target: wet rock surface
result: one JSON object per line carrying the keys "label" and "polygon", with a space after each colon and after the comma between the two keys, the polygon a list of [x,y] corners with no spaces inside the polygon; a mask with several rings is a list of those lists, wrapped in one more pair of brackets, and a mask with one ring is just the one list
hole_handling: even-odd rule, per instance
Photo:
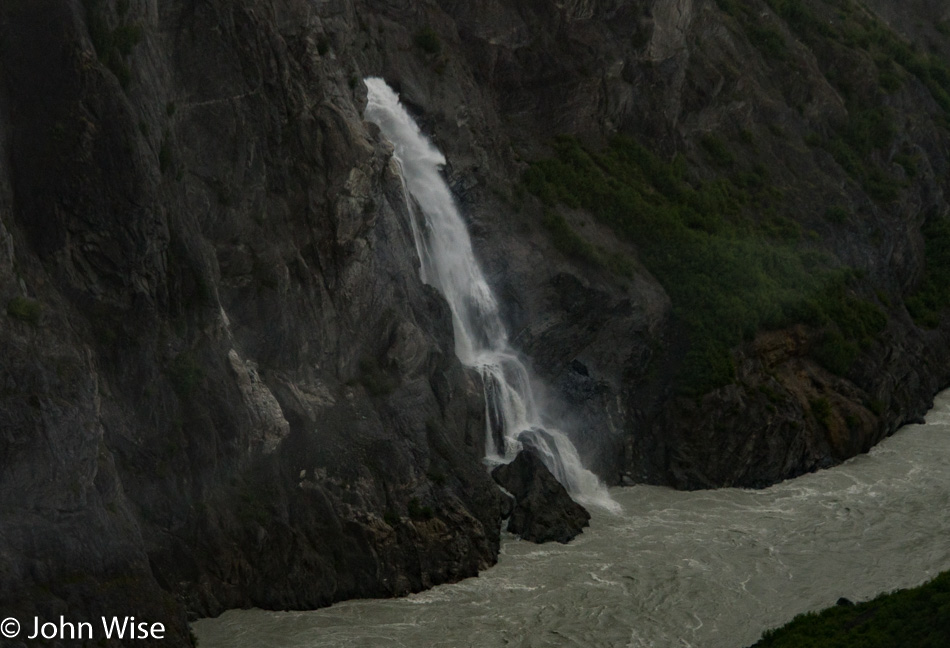
{"label": "wet rock surface", "polygon": [[[455,360],[449,308],[420,278],[399,178],[377,130],[362,122],[363,76],[381,75],[393,85],[447,158],[446,174],[467,219],[513,340],[547,384],[552,416],[564,421],[586,463],[611,484],[649,482],[682,487],[761,486],[846,459],[920,416],[950,379],[950,325],[921,328],[901,305],[925,272],[922,224],[947,213],[948,140],[928,89],[908,76],[883,101],[900,119],[893,149],[875,153],[881,166],[914,159],[894,201],[875,201],[825,150],[807,145],[807,137],[848,118],[844,100],[817,69],[819,57],[835,55],[857,84],[877,83],[873,59],[812,50],[760,1],[757,15],[781,35],[787,54],[779,69],[716,2],[561,2],[330,0],[120,2],[36,0],[0,4],[0,599],[0,608],[12,615],[83,620],[124,612],[167,622],[170,645],[189,645],[186,619],[235,607],[308,608],[349,597],[397,595],[474,574],[496,560],[500,522],[508,504],[483,468],[485,425],[480,379]],[[527,161],[547,154],[553,137],[569,133],[596,147],[617,133],[637,137],[668,159],[683,156],[702,173],[714,173],[700,143],[708,132],[746,142],[740,150],[763,165],[807,242],[861,273],[887,304],[888,328],[865,347],[846,375],[830,375],[811,356],[816,330],[759,331],[733,352],[737,381],[698,398],[677,394],[672,377],[686,349],[666,290],[638,262],[638,249],[578,209],[557,208],[600,254],[631,259],[627,274],[564,253],[553,243],[544,207],[519,186]],[[912,15],[940,3],[870,3],[911,37],[942,38],[929,14],[921,28]],[[840,224],[824,217],[828,202],[846,206],[850,217]]]}
{"label": "wet rock surface", "polygon": [[589,523],[590,515],[584,507],[574,502],[566,490],[555,478],[534,450],[526,449],[521,451],[511,463],[496,467],[492,472],[492,478],[514,496],[515,503],[508,520],[508,531],[532,542],[543,543],[552,541],[567,543],[578,535]]}

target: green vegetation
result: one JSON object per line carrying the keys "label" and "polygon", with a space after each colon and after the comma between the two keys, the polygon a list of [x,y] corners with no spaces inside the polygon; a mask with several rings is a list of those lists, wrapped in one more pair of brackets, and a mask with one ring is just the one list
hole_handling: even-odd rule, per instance
{"label": "green vegetation", "polygon": [[[934,99],[945,111],[950,112],[950,66],[938,57],[922,52],[902,39],[870,12],[861,10],[855,3],[845,0],[836,1],[835,21],[826,21],[818,17],[800,0],[766,0],[772,9],[785,20],[791,30],[806,44],[820,50],[842,45],[849,48],[864,50],[870,55],[877,66],[882,89],[886,91],[896,90],[902,75],[896,65],[914,76],[929,89]],[[825,73],[839,90],[849,90],[847,80],[834,78],[835,57],[817,56],[819,63],[826,66]]]}
{"label": "green vegetation", "polygon": [[838,205],[833,206],[828,208],[825,213],[826,218],[833,223],[838,224],[843,224],[848,219],[849,213],[845,207]]}
{"label": "green vegetation", "polygon": [[413,496],[408,503],[408,512],[411,519],[418,520],[429,520],[434,517],[434,513],[431,507],[427,505],[422,505],[419,499]]}
{"label": "green vegetation", "polygon": [[713,134],[706,134],[701,139],[701,145],[712,162],[717,165],[723,167],[729,167],[733,165],[735,161],[734,157],[727,147],[725,142]]}
{"label": "green vegetation", "polygon": [[[142,39],[142,27],[139,23],[129,24],[124,22],[111,29],[107,22],[101,0],[84,0],[90,37],[99,60],[114,73],[123,88],[126,88],[131,80],[131,69],[126,61],[131,54],[133,49]],[[117,11],[123,19],[128,10],[128,3],[120,0]]]}
{"label": "green vegetation", "polygon": [[377,359],[372,357],[367,356],[362,358],[359,363],[360,374],[359,381],[370,395],[378,397],[389,395],[398,385],[398,381],[385,368],[381,367]]}
{"label": "green vegetation", "polygon": [[830,426],[832,410],[830,403],[826,398],[820,397],[809,401],[809,405],[812,413],[816,420],[827,430]]}
{"label": "green vegetation", "polygon": [[168,373],[175,391],[182,398],[189,398],[204,379],[205,371],[193,354],[188,351],[183,351],[176,356],[168,368]]}
{"label": "green vegetation", "polygon": [[774,61],[781,61],[787,59],[788,49],[784,36],[772,23],[770,17],[761,15],[756,6],[741,0],[716,0],[719,7],[729,15],[735,18],[751,43],[762,52],[765,57]]}
{"label": "green vegetation", "polygon": [[[528,189],[545,203],[545,225],[565,247],[587,253],[565,222],[552,227],[549,214],[557,203],[586,210],[640,248],[641,260],[665,287],[673,302],[674,314],[688,332],[689,347],[677,381],[681,394],[698,395],[735,379],[730,350],[763,329],[775,329],[801,322],[825,331],[825,347],[837,346],[831,364],[838,373],[846,373],[857,354],[883,328],[886,319],[878,306],[854,294],[855,274],[836,265],[830,257],[801,242],[797,224],[776,214],[775,204],[781,194],[769,184],[766,170],[756,167],[705,180],[690,178],[682,156],[666,163],[630,138],[616,138],[601,152],[591,152],[571,138],[559,138],[554,145],[554,157],[533,163],[523,178]],[[724,162],[728,150],[724,142],[712,141],[703,145],[704,153]]]}
{"label": "green vegetation", "polygon": [[266,526],[274,519],[269,502],[273,501],[273,495],[261,484],[256,484],[248,482],[241,482],[237,492],[239,504],[236,508],[236,512],[241,522],[246,525]]}
{"label": "green vegetation", "polygon": [[27,323],[33,326],[38,326],[42,313],[42,306],[38,301],[19,296],[15,296],[7,304],[6,311],[8,316]]}
{"label": "green vegetation", "polygon": [[429,26],[425,26],[416,32],[413,38],[413,44],[422,51],[428,54],[438,54],[441,50],[441,42],[437,33]]}
{"label": "green vegetation", "polygon": [[545,208],[542,223],[551,235],[555,246],[562,252],[568,256],[581,259],[598,264],[602,263],[596,249],[589,242],[575,232],[562,215],[553,208]]}
{"label": "green vegetation", "polygon": [[926,223],[923,229],[925,240],[925,274],[916,292],[905,301],[908,310],[918,325],[934,328],[940,324],[940,314],[950,303],[950,219],[943,217],[935,217]]}
{"label": "green vegetation", "polygon": [[800,615],[784,627],[766,632],[754,648],[921,648],[942,648],[950,645],[950,572],[944,572],[925,585],[880,596],[873,600],[855,605],[839,605],[821,612]]}
{"label": "green vegetation", "polygon": [[[841,167],[875,200],[887,203],[897,197],[902,182],[892,177],[885,159],[896,133],[894,115],[884,106],[883,97],[896,91],[911,77],[916,77],[930,92],[934,100],[944,111],[941,121],[950,126],[950,66],[938,57],[921,51],[902,39],[871,13],[846,0],[815,6],[821,17],[803,0],[766,0],[766,4],[783,20],[793,34],[812,50],[827,79],[843,96],[849,118],[832,126],[832,131],[810,136],[807,143],[826,149]],[[762,12],[753,4],[730,0],[716,0],[719,7],[735,19],[751,43],[779,67],[786,62],[788,50],[784,37],[774,24],[776,17]],[[866,65],[877,69],[877,85],[857,87],[858,80],[866,76],[858,66],[862,58]],[[901,155],[892,160],[902,165],[910,178],[916,173],[916,161]]]}
{"label": "green vegetation", "polygon": [[864,107],[858,98],[848,97],[849,118],[845,123],[835,125],[835,133],[827,138],[820,139],[816,142],[828,151],[839,165],[854,179],[858,182],[871,197],[882,202],[890,202],[897,198],[900,183],[883,172],[872,160],[872,153],[888,148],[893,140],[896,130],[893,116],[890,110],[881,106],[873,107]]}

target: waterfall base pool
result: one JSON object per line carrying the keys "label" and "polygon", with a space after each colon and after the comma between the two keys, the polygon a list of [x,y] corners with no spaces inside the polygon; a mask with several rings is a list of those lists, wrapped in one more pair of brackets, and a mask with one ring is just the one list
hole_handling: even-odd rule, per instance
{"label": "waterfall base pool", "polygon": [[840,596],[862,601],[882,592],[919,584],[950,567],[950,391],[939,395],[925,425],[909,425],[871,451],[836,468],[800,477],[761,491],[730,489],[688,492],[645,486],[611,490],[624,511],[616,515],[596,509],[591,527],[569,545],[538,545],[506,537],[498,565],[480,576],[401,599],[351,601],[313,612],[230,611],[216,619],[199,620],[193,626],[203,648],[428,647],[653,647],[740,648],[754,643],[764,630],[785,623],[799,613],[831,606]]}

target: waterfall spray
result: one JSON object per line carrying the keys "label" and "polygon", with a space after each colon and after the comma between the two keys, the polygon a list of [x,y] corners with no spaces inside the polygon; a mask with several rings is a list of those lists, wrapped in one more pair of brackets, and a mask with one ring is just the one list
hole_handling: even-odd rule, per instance
{"label": "waterfall spray", "polygon": [[468,231],[451,194],[439,171],[446,159],[428,140],[400,103],[397,94],[380,78],[367,78],[368,99],[365,118],[377,124],[394,147],[394,156],[401,168],[408,209],[412,220],[412,230],[421,264],[421,277],[424,282],[437,288],[446,299],[452,312],[456,354],[462,363],[478,370],[483,378],[486,413],[486,450],[489,463],[510,462],[523,447],[528,446],[536,450],[552,473],[576,500],[612,510],[619,509],[599,479],[583,466],[576,450],[567,435],[545,418],[535,399],[534,378],[520,356],[510,345],[495,297],[475,257]]}

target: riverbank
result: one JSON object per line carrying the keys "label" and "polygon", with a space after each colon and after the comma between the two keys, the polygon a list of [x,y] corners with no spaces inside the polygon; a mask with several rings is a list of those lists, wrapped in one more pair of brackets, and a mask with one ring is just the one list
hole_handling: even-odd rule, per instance
{"label": "riverbank", "polygon": [[815,648],[833,647],[838,648],[881,648],[900,645],[904,648],[933,648],[950,645],[950,570],[922,586],[881,595],[870,601],[855,604],[843,598],[835,607],[820,612],[801,615],[785,626],[768,632],[751,648],[797,648],[805,645]]}
{"label": "riverbank", "polygon": [[203,648],[373,646],[407,645],[488,648],[512,642],[539,647],[568,645],[573,641],[594,647],[611,646],[734,648],[754,644],[765,630],[786,623],[800,613],[831,607],[841,597],[863,601],[895,588],[914,587],[950,567],[950,517],[933,512],[950,510],[950,393],[939,394],[925,424],[907,426],[872,450],[838,467],[803,476],[763,490],[726,489],[690,492],[644,485],[610,491],[623,509],[618,516],[595,510],[589,527],[568,546],[540,546],[508,537],[503,539],[498,565],[473,578],[399,599],[349,601],[311,612],[230,611],[215,619],[199,620],[193,626]]}

